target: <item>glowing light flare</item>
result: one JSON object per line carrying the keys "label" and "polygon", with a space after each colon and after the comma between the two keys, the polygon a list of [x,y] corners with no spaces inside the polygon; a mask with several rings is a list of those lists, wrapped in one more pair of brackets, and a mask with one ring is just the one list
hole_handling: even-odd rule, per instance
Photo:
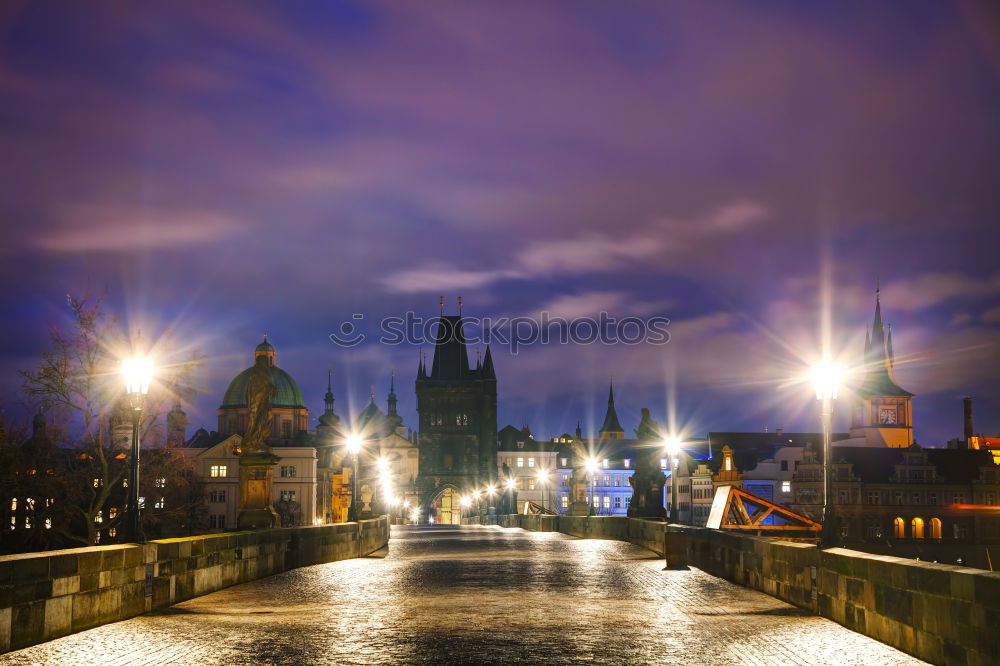
{"label": "glowing light flare", "polygon": [[588,458],[585,463],[587,472],[592,474],[597,472],[599,468],[599,464],[597,458]]}
{"label": "glowing light flare", "polygon": [[148,394],[150,382],[153,376],[154,367],[151,359],[145,358],[130,358],[122,361],[122,373],[125,384],[126,393],[136,395],[144,395]]}
{"label": "glowing light flare", "polygon": [[471,498],[468,496],[462,496],[460,499],[460,503],[463,508],[467,508],[472,505],[471,504]]}
{"label": "glowing light flare", "polygon": [[840,364],[827,361],[811,366],[810,373],[813,385],[816,391],[817,399],[821,400],[837,398],[840,387],[844,380],[846,373],[844,366]]}
{"label": "glowing light flare", "polygon": [[496,493],[496,489],[494,485],[489,485],[486,489],[486,493],[488,497],[492,498],[495,494]]}
{"label": "glowing light flare", "polygon": [[542,470],[537,470],[537,479],[539,483],[546,483],[549,479],[549,475],[546,471]]}
{"label": "glowing light flare", "polygon": [[681,448],[681,439],[675,436],[670,436],[664,439],[664,447],[669,457],[673,459],[678,459]]}
{"label": "glowing light flare", "polygon": [[516,486],[516,481],[512,478],[507,479],[507,480],[505,484],[507,489],[510,490],[514,490]]}
{"label": "glowing light flare", "polygon": [[353,455],[357,455],[360,451],[362,447],[362,438],[356,434],[353,434],[348,436],[345,443],[348,452]]}

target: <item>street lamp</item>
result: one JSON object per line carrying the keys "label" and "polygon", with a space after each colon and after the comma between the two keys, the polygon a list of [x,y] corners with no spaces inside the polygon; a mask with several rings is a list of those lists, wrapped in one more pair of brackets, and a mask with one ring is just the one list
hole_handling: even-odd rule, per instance
{"label": "street lamp", "polygon": [[586,469],[590,476],[588,483],[589,488],[588,509],[588,515],[591,515],[595,513],[593,503],[595,479],[595,476],[599,468],[597,459],[593,458],[588,458],[586,461]]}
{"label": "street lamp", "polygon": [[460,499],[460,505],[462,509],[461,515],[463,519],[466,515],[471,504],[471,498],[468,496],[462,496]]}
{"label": "street lamp", "polygon": [[833,514],[832,444],[831,439],[833,408],[833,402],[836,398],[845,372],[843,366],[828,361],[811,367],[811,374],[817,397],[821,406],[821,418],[823,433],[823,475],[824,479],[823,490],[823,506],[822,529],[820,537],[821,547],[829,547],[833,545],[835,538]]}
{"label": "street lamp", "polygon": [[516,480],[512,477],[508,477],[505,482],[505,486],[507,493],[507,497],[505,500],[505,510],[511,513],[517,513],[517,508],[514,495],[516,487]]}
{"label": "street lamp", "polygon": [[346,444],[347,451],[352,455],[352,485],[351,500],[348,512],[348,522],[356,522],[358,518],[357,509],[358,470],[359,464],[359,454],[362,447],[362,438],[355,433],[347,437]]}
{"label": "street lamp", "polygon": [[673,523],[678,523],[678,499],[677,476],[679,469],[680,440],[676,437],[671,436],[665,439],[664,443],[668,457],[671,462],[671,501],[668,522]]}
{"label": "street lamp", "polygon": [[543,487],[547,483],[548,479],[548,473],[543,470],[538,470],[537,475],[537,481],[539,486],[540,496],[540,505],[543,512],[545,508],[545,496]]}
{"label": "street lamp", "polygon": [[132,440],[129,470],[127,505],[126,511],[128,518],[128,538],[130,542],[139,543],[143,541],[139,511],[139,434],[142,412],[153,371],[152,360],[140,358],[133,358],[122,361],[122,370],[126,392],[129,397],[132,414]]}

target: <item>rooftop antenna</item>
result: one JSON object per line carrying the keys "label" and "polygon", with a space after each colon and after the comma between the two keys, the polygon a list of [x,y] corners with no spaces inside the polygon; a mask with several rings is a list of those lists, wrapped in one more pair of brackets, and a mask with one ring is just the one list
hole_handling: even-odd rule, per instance
{"label": "rooftop antenna", "polygon": [[458,301],[458,314],[460,318],[462,314],[462,308],[463,300],[461,296],[458,296],[457,303]]}

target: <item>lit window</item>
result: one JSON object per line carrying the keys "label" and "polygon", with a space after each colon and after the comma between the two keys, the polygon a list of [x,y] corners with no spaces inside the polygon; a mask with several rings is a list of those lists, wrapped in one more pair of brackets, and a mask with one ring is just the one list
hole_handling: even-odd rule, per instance
{"label": "lit window", "polygon": [[285,478],[295,478],[297,470],[296,466],[292,465],[288,466],[280,466],[280,477]]}
{"label": "lit window", "polygon": [[102,486],[104,484],[103,483],[102,479],[96,478],[94,478],[92,483],[94,488],[98,488]]}
{"label": "lit window", "polygon": [[32,520],[30,516],[26,516],[24,520],[24,525],[26,529],[31,529],[32,527]]}
{"label": "lit window", "polygon": [[17,498],[12,498],[11,501],[11,511],[14,512],[17,510],[18,503]]}
{"label": "lit window", "polygon": [[532,469],[535,465],[535,460],[532,456],[527,459],[528,467]]}
{"label": "lit window", "polygon": [[289,502],[294,502],[296,495],[296,491],[292,490],[282,490],[280,493],[280,501]]}
{"label": "lit window", "polygon": [[567,467],[568,465],[568,459],[564,457],[560,459],[560,466],[563,467]]}
{"label": "lit window", "polygon": [[660,461],[660,468],[663,469],[667,469],[668,467],[668,463],[667,458],[661,458]]}
{"label": "lit window", "polygon": [[563,509],[568,508],[568,496],[563,495],[561,498],[561,505]]}
{"label": "lit window", "polygon": [[596,509],[600,507],[600,497],[594,495],[593,500],[593,505]]}
{"label": "lit window", "polygon": [[781,486],[781,491],[784,493],[790,493],[791,491],[791,482],[789,481],[782,481]]}
{"label": "lit window", "polygon": [[16,529],[16,517],[11,515],[10,520],[10,529],[12,530]]}
{"label": "lit window", "polygon": [[145,497],[141,495],[138,499],[138,504],[140,509],[144,509],[145,507]]}
{"label": "lit window", "polygon": [[94,517],[94,522],[98,524],[103,523],[103,511],[99,510],[96,514],[95,519]]}
{"label": "lit window", "polygon": [[610,508],[610,500],[611,500],[610,496],[604,496],[603,499],[603,507],[606,509]]}
{"label": "lit window", "polygon": [[629,458],[625,458],[623,462],[624,462],[624,468],[629,469],[630,467],[631,461]]}
{"label": "lit window", "polygon": [[156,478],[154,483],[154,487],[159,488],[164,488],[166,484],[166,479],[161,477],[160,478]]}
{"label": "lit window", "polygon": [[609,467],[609,461],[606,457],[604,460],[603,458],[602,465],[605,470],[606,469]]}
{"label": "lit window", "polygon": [[527,481],[528,485],[528,490],[534,490],[535,488],[535,479],[530,477]]}
{"label": "lit window", "polygon": [[116,528],[110,528],[108,531],[108,536],[111,537],[115,537],[117,532]]}
{"label": "lit window", "polygon": [[610,486],[610,479],[611,479],[610,475],[604,475],[604,485],[606,486]]}
{"label": "lit window", "polygon": [[216,478],[223,477],[227,477],[227,465],[212,465],[210,468],[210,476]]}
{"label": "lit window", "polygon": [[51,529],[52,523],[52,522],[51,518],[46,518],[45,521],[45,529]]}
{"label": "lit window", "polygon": [[519,468],[524,467],[524,461],[523,457],[518,457],[517,460],[517,467]]}
{"label": "lit window", "polygon": [[161,497],[154,503],[154,508],[158,509],[162,509],[165,508],[165,498]]}
{"label": "lit window", "polygon": [[118,513],[118,511],[117,507],[111,507],[109,510],[109,514],[108,516],[109,520],[113,520],[117,517]]}

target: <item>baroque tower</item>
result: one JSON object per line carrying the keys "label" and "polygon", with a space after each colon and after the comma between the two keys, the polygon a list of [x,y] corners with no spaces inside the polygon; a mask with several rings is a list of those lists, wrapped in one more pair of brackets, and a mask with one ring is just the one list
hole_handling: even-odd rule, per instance
{"label": "baroque tower", "polygon": [[894,377],[894,358],[891,329],[884,324],[882,317],[879,292],[877,288],[874,320],[870,331],[866,331],[866,340],[864,354],[865,377],[856,395],[850,430],[850,439],[838,443],[844,445],[857,443],[865,446],[876,447],[905,448],[913,444],[912,411],[911,399],[915,395],[897,386]]}

